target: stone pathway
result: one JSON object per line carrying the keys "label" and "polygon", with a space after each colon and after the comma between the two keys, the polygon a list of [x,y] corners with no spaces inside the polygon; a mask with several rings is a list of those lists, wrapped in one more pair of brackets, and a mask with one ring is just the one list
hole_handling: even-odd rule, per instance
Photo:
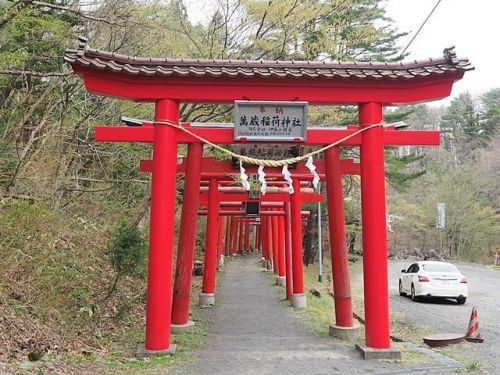
{"label": "stone pathway", "polygon": [[[419,374],[433,372],[437,363],[429,363],[428,372],[421,369],[413,369],[409,366],[391,362],[362,360],[359,355],[352,346],[330,337],[320,337],[306,331],[298,321],[286,311],[286,307],[280,302],[276,288],[259,267],[257,256],[239,256],[225,263],[225,272],[219,275],[222,279],[216,295],[216,307],[202,312],[212,315],[213,325],[207,330],[210,337],[205,349],[193,351],[193,361],[183,363],[171,369],[169,373],[178,375],[245,374],[271,375],[278,374],[309,374],[313,375],[346,374]],[[446,374],[448,370],[441,367],[439,373]]]}

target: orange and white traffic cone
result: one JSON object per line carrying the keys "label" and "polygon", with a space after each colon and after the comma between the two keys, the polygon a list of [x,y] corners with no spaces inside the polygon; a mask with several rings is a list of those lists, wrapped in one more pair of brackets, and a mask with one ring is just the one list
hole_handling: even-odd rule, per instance
{"label": "orange and white traffic cone", "polygon": [[480,333],[479,332],[479,326],[477,314],[477,311],[475,307],[473,307],[468,328],[465,339],[470,342],[481,343],[484,341],[481,337]]}

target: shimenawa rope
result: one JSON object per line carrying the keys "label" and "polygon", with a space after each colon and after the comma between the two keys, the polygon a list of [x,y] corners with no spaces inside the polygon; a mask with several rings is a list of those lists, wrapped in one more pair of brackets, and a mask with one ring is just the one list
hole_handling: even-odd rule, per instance
{"label": "shimenawa rope", "polygon": [[326,146],[303,155],[288,159],[278,160],[259,159],[246,156],[235,153],[209,141],[191,131],[187,128],[183,127],[176,123],[171,121],[154,121],[154,125],[165,125],[173,127],[182,131],[190,135],[204,143],[239,160],[244,163],[261,166],[272,167],[280,167],[287,165],[294,164],[325,151],[342,143],[370,129],[381,126],[385,126],[384,122],[369,125],[354,132]]}

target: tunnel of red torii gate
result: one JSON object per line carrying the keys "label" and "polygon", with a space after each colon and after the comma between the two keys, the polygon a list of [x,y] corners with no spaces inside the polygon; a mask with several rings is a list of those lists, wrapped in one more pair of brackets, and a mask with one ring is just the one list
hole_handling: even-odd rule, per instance
{"label": "tunnel of red torii gate", "polygon": [[[307,128],[303,138],[292,140],[296,145],[321,147],[336,144],[324,151],[324,161],[314,160],[321,178],[326,181],[335,309],[335,328],[339,336],[356,328],[353,322],[343,207],[342,174],[359,174],[361,182],[362,230],[365,325],[365,344],[360,348],[390,353],[389,301],[388,295],[384,145],[439,145],[440,134],[436,131],[399,130],[383,122],[383,106],[407,104],[439,99],[449,96],[454,83],[473,68],[467,58],[457,58],[453,48],[446,48],[442,57],[404,63],[316,61],[276,61],[177,59],[132,57],[90,48],[85,38],[80,38],[79,47],[65,52],[65,60],[83,80],[88,91],[96,94],[141,102],[155,102],[154,120],[137,126],[97,126],[94,140],[104,142],[140,142],[153,144],[153,160],[143,162],[143,170],[151,172],[152,185],[147,290],[146,325],[144,352],[148,354],[172,352],[171,329],[190,325],[189,311],[196,225],[200,204],[206,207],[207,224],[203,292],[201,297],[214,298],[216,267],[222,251],[231,254],[238,250],[248,250],[250,241],[247,235],[250,226],[259,227],[254,243],[279,277],[286,277],[287,295],[297,307],[306,307],[302,274],[302,201],[317,201],[321,198],[303,183],[312,177],[299,163],[296,171],[290,170],[294,193],[288,195],[278,183],[277,190],[261,196],[260,222],[244,216],[241,207],[250,198],[239,187],[226,183],[228,170],[214,170],[214,161],[203,157],[203,143],[222,145],[251,142],[242,138],[235,141],[235,127],[210,124],[202,126],[179,122],[179,103],[199,103],[232,104],[236,101],[299,101],[314,105],[358,105],[359,124],[341,128]],[[176,190],[177,151],[178,144],[188,144],[188,149],[182,172],[185,180],[175,278],[172,278]],[[340,147],[360,147],[359,165],[350,171],[346,161],[340,161]],[[274,174],[284,180],[280,170],[266,167],[266,177]],[[247,174],[254,174],[256,167],[247,167]],[[224,246],[224,220],[227,226]]]}
{"label": "tunnel of red torii gate", "polygon": [[[200,297],[200,305],[215,305],[215,287],[216,265],[222,264],[224,219],[227,215],[229,221],[226,228],[226,256],[257,249],[261,250],[267,268],[272,270],[277,274],[276,284],[286,287],[286,295],[295,307],[304,308],[306,304],[303,287],[302,272],[302,247],[296,247],[293,253],[291,240],[285,242],[285,236],[292,236],[291,220],[286,226],[284,216],[288,216],[290,196],[287,188],[281,187],[288,182],[276,180],[270,180],[266,183],[271,186],[263,196],[251,198],[243,187],[226,186],[240,184],[231,177],[241,172],[235,170],[230,161],[218,161],[214,157],[202,159],[202,166],[199,205],[208,206],[211,199],[215,201],[218,208],[217,215],[211,215],[211,210],[198,210],[198,215],[207,215],[207,233],[219,233],[215,243],[213,238],[207,241],[204,269],[203,292]],[[303,164],[296,166],[292,173],[293,180],[300,186],[300,198],[302,203],[323,202],[323,196],[314,192],[314,188],[306,187],[313,176]],[[347,159],[332,160],[340,169],[341,174],[359,174],[359,164]],[[177,329],[188,324],[189,308],[177,309],[172,319]],[[259,219],[258,223],[254,218],[245,218],[246,214],[243,203],[260,202]],[[346,306],[338,305],[337,316],[352,316],[352,307],[350,303]],[[325,179],[324,160],[315,160],[317,177]],[[282,172],[276,168],[267,168],[266,178],[282,178]],[[140,166],[141,171],[151,172],[151,160],[142,160]],[[188,163],[184,160],[177,167],[178,173],[186,173]],[[254,231],[253,247],[251,246],[250,231],[250,222],[262,232]],[[348,278],[335,284],[335,288],[349,288]],[[332,202],[340,206],[335,209],[343,214],[342,197]],[[352,327],[352,321],[340,320],[341,325]],[[301,217],[309,216],[309,211],[300,211]],[[249,173],[256,173],[255,167],[247,167]],[[186,272],[190,271],[191,258],[186,265]],[[189,273],[182,278],[177,274],[176,280],[189,278]],[[339,291],[338,296],[351,293]],[[233,215],[242,217],[233,220]],[[190,289],[190,285],[185,288],[187,293]],[[174,300],[180,297],[174,293]],[[178,264],[177,270],[184,269]],[[184,263],[185,258],[177,258]],[[343,315],[341,309],[347,309]],[[210,186],[203,186],[206,181]],[[344,224],[340,228],[345,231]],[[340,248],[334,254],[341,252]],[[292,269],[297,270],[294,275]],[[339,236],[346,235],[341,232]],[[333,157],[338,158],[336,153]]]}

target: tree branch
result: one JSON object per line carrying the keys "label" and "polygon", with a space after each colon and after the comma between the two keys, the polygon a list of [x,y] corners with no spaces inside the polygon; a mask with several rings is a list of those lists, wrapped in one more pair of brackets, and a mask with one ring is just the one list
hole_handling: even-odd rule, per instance
{"label": "tree branch", "polygon": [[256,32],[255,37],[258,38],[259,38],[260,31],[261,31],[264,25],[265,21],[265,20],[267,16],[268,7],[272,4],[272,0],[269,0],[266,8],[263,15],[259,26],[257,31]]}
{"label": "tree branch", "polygon": [[42,77],[61,77],[70,76],[74,74],[75,73],[69,72],[68,73],[62,72],[48,72],[46,73],[33,71],[19,70],[0,70],[0,74],[5,75],[23,76]]}
{"label": "tree branch", "polygon": [[77,15],[83,18],[91,20],[105,23],[110,25],[123,27],[127,25],[125,25],[116,23],[107,19],[90,15],[90,14],[74,9],[70,7],[60,5],[52,4],[40,1],[33,1],[31,4],[58,10],[63,10]]}

